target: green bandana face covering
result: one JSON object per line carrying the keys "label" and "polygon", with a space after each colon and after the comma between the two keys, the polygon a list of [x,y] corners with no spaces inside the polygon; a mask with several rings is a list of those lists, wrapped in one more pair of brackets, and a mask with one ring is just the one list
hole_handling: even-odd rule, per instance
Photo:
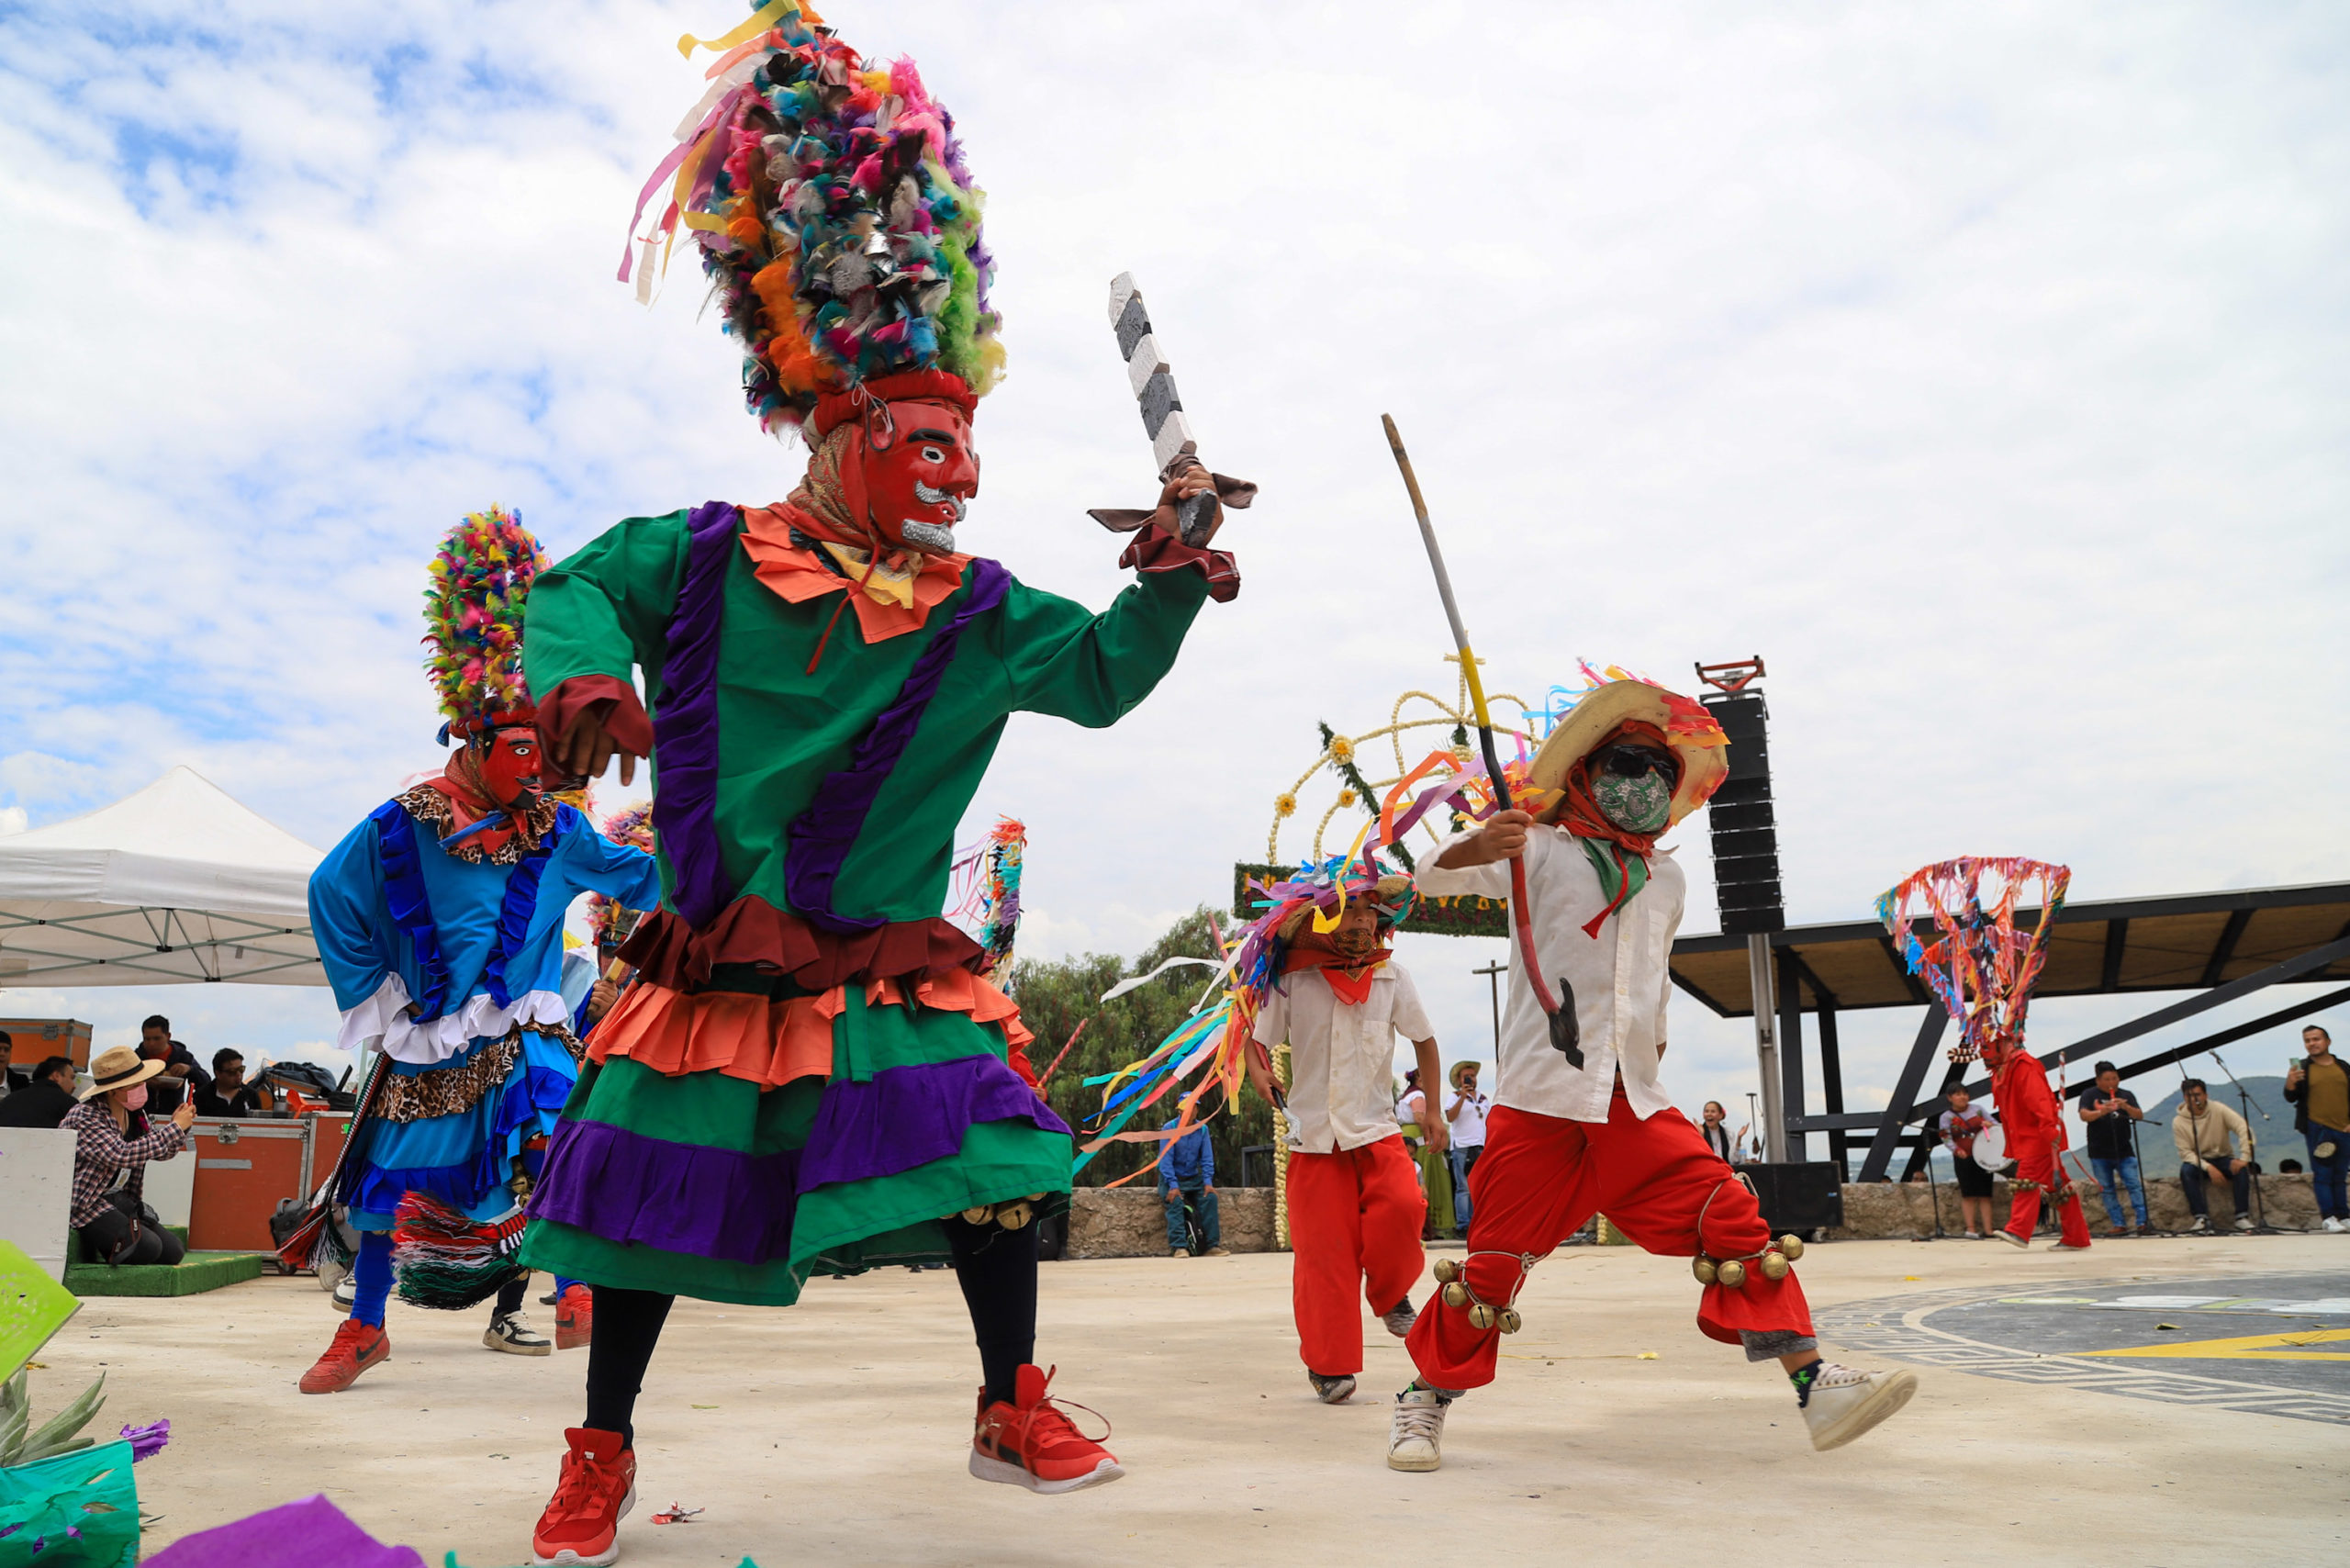
{"label": "green bandana face covering", "polygon": [[1651,772],[1634,779],[1605,773],[1593,783],[1593,800],[1607,821],[1624,831],[1643,834],[1657,833],[1667,824],[1673,794],[1673,783],[1662,774]]}

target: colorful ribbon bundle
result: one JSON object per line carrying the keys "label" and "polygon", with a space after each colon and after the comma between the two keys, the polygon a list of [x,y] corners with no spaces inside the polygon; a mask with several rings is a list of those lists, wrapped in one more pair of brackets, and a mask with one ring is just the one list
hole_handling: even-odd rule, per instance
{"label": "colorful ribbon bundle", "polygon": [[1026,833],[1023,822],[1002,815],[979,845],[957,852],[950,871],[957,892],[951,914],[976,926],[972,934],[986,951],[976,971],[983,977],[1009,971],[1022,912],[1020,892]]}
{"label": "colorful ribbon bundle", "polygon": [[[1923,979],[1962,1031],[1948,1055],[1954,1063],[1977,1059],[1985,1041],[1997,1037],[2020,1045],[2031,991],[2044,964],[2047,935],[2065,901],[2069,868],[2022,858],[1963,857],[1925,867],[1878,898],[1877,910],[1911,972]],[[2016,913],[2025,892],[2037,888],[2038,918],[2024,931],[2017,928]],[[1938,935],[1929,946],[1912,927],[1928,921]]]}

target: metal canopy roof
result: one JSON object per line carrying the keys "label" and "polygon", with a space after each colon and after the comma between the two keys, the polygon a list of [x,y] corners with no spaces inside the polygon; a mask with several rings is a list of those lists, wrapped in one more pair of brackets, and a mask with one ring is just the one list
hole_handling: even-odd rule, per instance
{"label": "metal canopy roof", "polygon": [[[2056,918],[2035,998],[2202,989],[2225,984],[2350,935],[2350,882],[2067,904]],[[1774,952],[1792,951],[1803,969],[1802,1005],[1808,1010],[1824,1002],[1839,1010],[1919,1005],[1931,1000],[1924,985],[1908,974],[1881,923],[1867,921],[1791,927],[1770,935]],[[1676,939],[1671,966],[1674,983],[1723,1017],[1751,1017],[1752,1007],[1745,935],[1700,935]],[[2350,979],[2350,957],[2296,979],[2307,981]],[[2038,914],[2020,912],[2020,924]]]}

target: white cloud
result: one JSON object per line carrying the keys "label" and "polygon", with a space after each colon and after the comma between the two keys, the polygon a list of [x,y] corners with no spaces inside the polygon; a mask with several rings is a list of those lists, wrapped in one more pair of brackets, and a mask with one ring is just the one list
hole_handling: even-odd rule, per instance
{"label": "white cloud", "polygon": [[[1963,852],[2066,859],[2084,898],[2335,878],[2350,743],[2330,715],[2342,666],[2350,437],[2350,80],[2334,14],[2172,5],[1947,10],[1205,6],[1001,7],[901,3],[826,12],[870,52],[912,51],[957,118],[984,185],[1014,372],[979,420],[989,481],[968,533],[1036,584],[1101,605],[1117,589],[1116,548],[1081,512],[1148,492],[1145,450],[1101,317],[1107,276],[1132,267],[1148,292],[1211,460],[1265,487],[1227,535],[1248,575],[1147,709],[1107,734],[1016,718],[972,816],[1030,822],[1029,950],[1135,950],[1260,849],[1270,800],[1312,754],[1315,720],[1368,729],[1402,689],[1443,681],[1444,632],[1376,420],[1393,411],[1411,443],[1495,683],[1539,690],[1585,654],[1677,677],[1695,660],[1765,654],[1791,916],[1847,919],[1917,864]],[[0,263],[0,444],[12,570],[0,579],[0,807],[44,822],[104,802],[185,760],[313,843],[330,843],[435,749],[414,638],[423,563],[441,527],[493,498],[516,505],[560,552],[624,515],[787,490],[799,464],[739,411],[733,361],[682,263],[650,312],[611,281],[630,203],[699,80],[668,41],[732,15],[702,6],[411,6],[386,14],[253,2],[196,25],[171,7],[17,9],[0,24],[0,206],[23,241]],[[1485,1027],[1467,945],[1413,957],[1463,1039]],[[1738,1032],[1695,1073],[1733,1098]],[[1708,909],[1706,858],[1691,834],[1692,911]],[[1897,1049],[1848,1046],[1855,1083]],[[271,1002],[253,1026],[319,1036]]]}

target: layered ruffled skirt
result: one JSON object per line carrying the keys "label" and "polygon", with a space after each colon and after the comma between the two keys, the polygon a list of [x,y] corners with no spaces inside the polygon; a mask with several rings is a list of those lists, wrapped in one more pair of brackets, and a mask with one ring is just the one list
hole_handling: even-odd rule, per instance
{"label": "layered ruffled skirt", "polygon": [[584,1070],[548,1147],[521,1257],[532,1267],[599,1284],[751,1305],[790,1305],[811,1275],[855,1273],[885,1263],[947,1261],[943,1218],[971,1207],[1046,1193],[1063,1204],[1070,1183],[1071,1135],[1018,1069],[1028,1036],[1004,994],[959,969],[917,984],[909,999],[892,980],[871,981],[789,999],[717,990],[690,994],[641,980],[597,1029]]}
{"label": "layered ruffled skirt", "polygon": [[559,1027],[520,1025],[500,1036],[478,1036],[448,1059],[425,1068],[394,1061],[362,1135],[361,1164],[349,1202],[350,1223],[362,1230],[390,1230],[402,1195],[420,1192],[479,1222],[510,1214],[518,1202],[509,1184],[518,1166],[528,1175],[539,1162],[535,1143],[552,1132],[580,1073],[575,1046]]}

